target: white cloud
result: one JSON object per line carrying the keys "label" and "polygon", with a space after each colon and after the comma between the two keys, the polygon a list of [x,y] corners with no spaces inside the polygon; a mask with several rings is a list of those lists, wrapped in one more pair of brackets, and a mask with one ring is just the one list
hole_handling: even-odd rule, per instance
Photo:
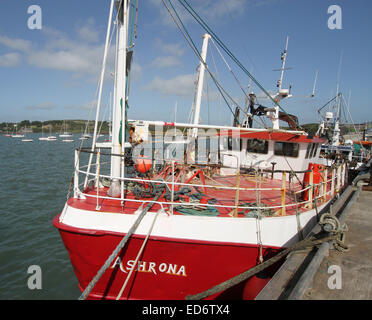
{"label": "white cloud", "polygon": [[25,108],[31,110],[51,110],[57,107],[56,106],[54,103],[50,102],[41,102],[43,103],[38,103],[40,104],[26,106]]}
{"label": "white cloud", "polygon": [[98,30],[96,30],[94,19],[90,18],[91,19],[88,19],[84,25],[77,28],[77,31],[79,36],[83,41],[92,42],[98,42],[99,40],[99,34]]}
{"label": "white cloud", "polygon": [[132,62],[131,71],[131,79],[135,81],[140,79],[142,75],[142,69],[141,65],[137,63],[137,62],[133,60]]}
{"label": "white cloud", "polygon": [[210,0],[208,1],[203,1],[197,6],[196,11],[203,17],[204,17],[210,21],[216,21],[223,17],[231,14],[238,15],[242,15],[248,2],[247,0],[231,0],[227,1],[221,0]]}
{"label": "white cloud", "polygon": [[92,48],[80,46],[79,48],[77,45],[74,49],[44,50],[31,52],[28,57],[29,64],[41,68],[53,69],[58,70],[67,71],[75,73],[92,74],[98,74],[100,67],[100,59],[102,55],[103,48],[98,47]]}
{"label": "white cloud", "polygon": [[185,96],[189,96],[194,94],[195,86],[196,74],[187,74],[185,75],[181,75],[171,79],[163,79],[159,77],[155,77],[151,82],[151,83],[144,87],[145,89],[160,92],[161,94],[170,95]]}
{"label": "white cloud", "polygon": [[20,51],[27,52],[31,49],[31,41],[20,39],[12,39],[6,36],[4,36],[0,35],[0,44],[1,44],[11,49]]}
{"label": "white cloud", "polygon": [[[47,37],[47,42],[41,49],[32,51],[28,56],[28,63],[37,67],[71,72],[75,74],[86,75],[98,75],[101,68],[104,47],[102,43],[97,44],[93,43],[99,39],[99,33],[95,30],[93,19],[88,19],[84,25],[76,27],[76,31],[77,39],[73,39],[64,33],[49,27],[43,27],[43,34]],[[107,62],[113,63],[111,56]]]}
{"label": "white cloud", "polygon": [[173,56],[158,56],[152,63],[152,64],[154,67],[163,68],[172,67],[180,64],[180,63],[179,59]]}
{"label": "white cloud", "polygon": [[[79,84],[84,77],[87,82],[97,82],[101,71],[104,48],[104,43],[99,41],[99,33],[96,28],[93,19],[87,19],[84,24],[76,27],[76,37],[73,37],[51,27],[43,26],[42,33],[46,39],[45,44],[37,48],[36,45],[32,46],[30,41],[19,39],[12,39],[8,37],[0,35],[0,43],[10,48],[21,51],[21,52],[28,64],[38,68],[57,70],[71,73],[73,80],[79,79]],[[113,79],[109,74],[114,71],[114,57],[115,45],[111,44],[106,66],[106,80]],[[132,61],[132,79],[135,80],[141,78],[142,68],[136,61]],[[68,81],[67,83],[74,86],[75,81]],[[13,62],[15,66],[15,56],[12,56]]]}
{"label": "white cloud", "polygon": [[160,56],[156,58],[155,58],[152,64],[153,67],[162,68],[167,68],[179,65],[181,64],[181,62],[179,58],[184,55],[185,50],[182,43],[166,43],[160,39],[156,38],[154,43],[156,50],[161,52],[165,54]]}
{"label": "white cloud", "polygon": [[[45,43],[41,45],[32,44],[29,40],[10,38],[6,36],[0,35],[0,44],[10,49],[19,51],[18,56],[14,53],[11,55],[7,54],[7,60],[6,64],[10,66],[16,66],[16,63],[22,55],[27,62],[31,65],[40,68],[58,70],[72,73],[76,77],[89,77],[88,81],[97,81],[101,70],[104,47],[103,43],[96,43],[99,39],[99,32],[96,30],[93,19],[87,19],[84,24],[76,27],[76,32],[75,37],[70,36],[56,29],[46,26],[41,30],[42,34],[46,39]],[[111,53],[108,57],[106,69],[108,74],[114,69],[114,64],[113,45],[111,45],[110,52]]]}
{"label": "white cloud", "polygon": [[[242,15],[245,11],[247,5],[252,5],[252,0],[205,0],[201,1],[194,1],[190,4],[195,11],[204,19],[210,22],[223,22],[225,17],[228,15]],[[175,25],[167,10],[164,7],[161,1],[155,0],[148,1],[154,6],[158,7],[160,11],[160,22],[165,25]],[[173,7],[174,6],[183,23],[187,23],[194,20],[192,16],[178,3],[173,3]],[[253,1],[254,5],[258,1],[258,0]],[[170,7],[171,11],[173,9]]]}
{"label": "white cloud", "polygon": [[86,103],[80,104],[70,105],[63,107],[66,109],[77,109],[86,110],[90,110],[92,111],[97,105],[98,101],[94,99],[95,100],[90,101]]}
{"label": "white cloud", "polygon": [[183,56],[184,52],[185,52],[184,43],[165,43],[162,39],[158,38],[155,39],[155,44],[156,48],[160,50],[164,53],[170,55],[176,56],[178,57]]}
{"label": "white cloud", "polygon": [[17,53],[7,53],[9,54],[0,55],[0,67],[13,67],[18,65],[20,61],[20,55]]}

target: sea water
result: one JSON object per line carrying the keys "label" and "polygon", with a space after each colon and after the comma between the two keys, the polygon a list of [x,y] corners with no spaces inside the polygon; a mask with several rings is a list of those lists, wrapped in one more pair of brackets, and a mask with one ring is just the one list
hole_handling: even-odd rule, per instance
{"label": "sea water", "polygon": [[[74,142],[67,143],[59,139],[55,141],[39,141],[40,134],[28,134],[26,138],[33,138],[34,142],[21,142],[22,138],[15,138],[0,136],[0,299],[16,300],[21,299],[77,299],[80,295],[77,280],[70,262],[69,256],[63,244],[58,231],[52,224],[53,218],[61,212],[65,203],[74,168],[74,150],[82,145],[78,135],[73,135]],[[37,282],[35,270],[30,266],[39,266],[41,287],[36,287],[30,284]],[[90,141],[84,143],[88,146]]]}

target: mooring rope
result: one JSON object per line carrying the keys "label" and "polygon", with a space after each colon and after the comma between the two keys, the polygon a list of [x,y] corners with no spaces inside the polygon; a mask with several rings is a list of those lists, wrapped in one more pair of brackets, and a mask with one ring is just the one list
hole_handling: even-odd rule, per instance
{"label": "mooring rope", "polygon": [[85,300],[88,296],[93,288],[104,273],[121,250],[125,245],[130,237],[134,233],[142,219],[148,211],[160,197],[162,194],[162,192],[159,192],[140,214],[137,219],[128,232],[120,242],[112,253],[98,272],[85,289],[79,298],[79,300]]}
{"label": "mooring rope", "polygon": [[129,273],[119,293],[116,298],[116,300],[119,300],[121,297],[134,270],[137,266],[138,261],[147,243],[149,237],[151,233],[154,226],[156,220],[158,216],[162,209],[160,209],[156,214],[154,218],[150,228],[146,237],[140,249]]}
{"label": "mooring rope", "polygon": [[216,293],[221,292],[230,288],[253,276],[281,259],[291,252],[295,251],[309,247],[313,247],[322,243],[330,241],[334,241],[335,247],[340,246],[344,247],[341,242],[343,239],[342,232],[338,233],[318,239],[314,236],[310,238],[305,239],[297,243],[291,247],[284,250],[279,253],[273,257],[250,269],[240,274],[217,285],[207,290],[197,294],[191,295],[186,296],[185,300],[198,300],[203,299],[212,295]]}

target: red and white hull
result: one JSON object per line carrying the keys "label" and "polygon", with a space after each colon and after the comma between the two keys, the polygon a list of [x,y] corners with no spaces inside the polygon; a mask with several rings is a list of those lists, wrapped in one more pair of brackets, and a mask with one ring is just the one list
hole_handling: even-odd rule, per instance
{"label": "red and white hull", "polygon": [[[239,218],[171,215],[161,212],[158,216],[150,237],[133,273],[121,297],[123,299],[184,299],[188,295],[202,292],[251,268],[259,263],[260,249],[265,260],[273,256],[282,249],[298,241],[298,223],[295,215],[257,219],[244,217]],[[58,228],[69,255],[81,289],[85,288],[103,265],[137,218],[138,214],[121,214],[80,209],[74,200],[70,198],[61,214],[54,219],[53,224]],[[116,299],[127,277],[157,212],[148,212],[126,245],[94,287],[88,299]],[[267,283],[280,265],[279,263],[229,290],[216,294],[208,299],[253,299]],[[306,234],[316,222],[316,210],[309,210],[300,214],[299,219],[302,230]],[[261,246],[258,239],[259,233],[261,237]],[[322,210],[323,205],[317,209]]]}

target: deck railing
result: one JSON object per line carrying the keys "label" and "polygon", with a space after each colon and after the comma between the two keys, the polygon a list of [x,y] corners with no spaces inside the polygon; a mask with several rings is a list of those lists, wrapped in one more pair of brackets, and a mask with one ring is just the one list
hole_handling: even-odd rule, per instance
{"label": "deck railing", "polygon": [[[251,172],[255,174],[255,187],[242,187],[240,184],[240,167],[238,162],[236,178],[236,186],[230,186],[222,185],[215,180],[216,184],[196,183],[178,182],[175,173],[177,167],[177,160],[162,159],[164,167],[171,171],[170,180],[159,180],[159,176],[155,179],[135,177],[112,177],[111,175],[103,173],[102,166],[110,164],[110,161],[101,161],[102,156],[114,156],[123,157],[122,155],[118,155],[83,149],[75,149],[74,198],[95,198],[97,202],[96,210],[100,210],[100,201],[106,199],[120,201],[123,205],[124,201],[144,204],[150,201],[160,205],[163,210],[169,209],[169,214],[173,214],[174,206],[181,205],[185,207],[193,207],[198,206],[231,209],[230,216],[238,217],[238,210],[257,210],[259,217],[262,210],[276,210],[277,214],[284,216],[289,208],[296,207],[296,213],[301,208],[311,209],[316,206],[335,196],[336,193],[340,192],[345,182],[345,164],[343,163],[329,167],[325,167],[321,174],[321,180],[318,184],[314,183],[314,173],[310,170],[301,171],[283,170],[273,170],[257,169]],[[109,181],[112,179],[116,179],[122,183],[127,181],[132,182],[145,183],[164,184],[170,193],[171,197],[170,201],[154,201],[146,199],[133,199],[126,197],[111,197],[107,195],[102,195],[99,191],[104,180]],[[235,201],[234,205],[225,205],[213,203],[183,202],[174,201],[175,188],[184,186],[202,188],[208,193],[208,190],[228,190],[235,191]],[[256,193],[256,198],[261,199],[261,191],[276,191],[281,193],[281,201],[279,205],[271,206],[262,205],[261,200],[257,201],[257,206],[253,206],[241,205],[245,202],[240,199],[240,191],[251,191]],[[301,190],[292,190],[291,180],[287,182],[287,174],[293,176],[299,173],[306,173],[309,172],[309,184],[305,186],[301,186]],[[281,187],[258,187],[258,182],[264,178],[268,179],[274,173],[282,172]],[[80,153],[92,153],[97,157],[90,168],[96,171],[87,173],[88,165],[80,166]],[[208,168],[223,168],[224,166],[214,164],[210,166],[206,165],[189,165],[201,170],[200,174],[204,173],[203,169]],[[87,191],[87,186],[89,186],[93,183],[96,189],[96,194]],[[288,196],[294,197],[295,201],[292,203],[286,203]],[[79,178],[80,174],[85,176],[84,182],[81,183]],[[307,200],[303,199],[304,193],[307,193]],[[188,166],[183,163],[182,166]]]}

